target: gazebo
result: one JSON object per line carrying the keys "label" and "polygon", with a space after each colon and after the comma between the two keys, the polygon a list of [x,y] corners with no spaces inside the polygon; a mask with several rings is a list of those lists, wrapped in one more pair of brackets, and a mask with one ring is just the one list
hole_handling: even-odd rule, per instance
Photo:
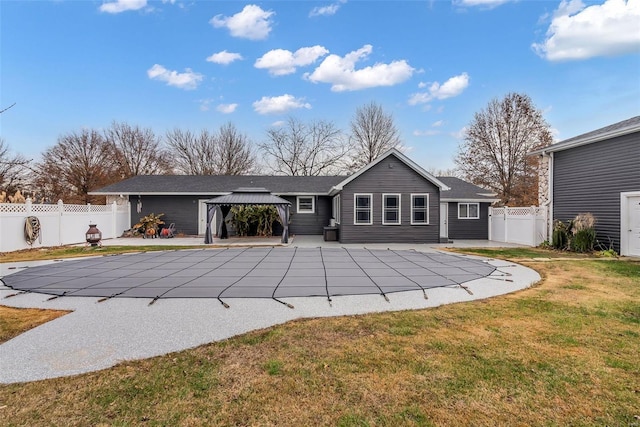
{"label": "gazebo", "polygon": [[229,213],[232,206],[241,205],[272,205],[276,207],[283,226],[282,243],[288,243],[288,235],[289,211],[291,203],[284,199],[274,195],[268,190],[264,188],[238,188],[229,194],[217,197],[206,201],[207,209],[207,221],[205,237],[205,244],[209,244],[213,243],[213,237],[211,227],[211,223],[217,209],[221,212],[221,220],[218,229],[218,234],[219,238],[224,239],[228,238],[228,231],[224,220]]}

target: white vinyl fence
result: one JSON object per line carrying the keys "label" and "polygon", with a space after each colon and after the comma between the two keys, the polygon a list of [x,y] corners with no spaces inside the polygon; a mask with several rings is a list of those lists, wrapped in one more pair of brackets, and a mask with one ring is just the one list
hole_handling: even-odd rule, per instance
{"label": "white vinyl fence", "polygon": [[489,208],[489,240],[500,242],[521,244],[531,246],[537,246],[548,239],[547,232],[547,211],[544,207],[511,207]]}
{"label": "white vinyl fence", "polygon": [[[130,205],[118,205],[114,202],[110,205],[68,205],[60,201],[56,204],[33,204],[28,198],[25,204],[6,203],[0,204],[0,252],[6,252],[24,249],[32,247],[46,247],[82,243],[86,241],[85,236],[90,224],[97,224],[98,229],[102,232],[103,239],[119,237],[126,230],[130,228]],[[30,247],[25,237],[25,223],[28,216],[35,216],[40,222],[40,235]]]}

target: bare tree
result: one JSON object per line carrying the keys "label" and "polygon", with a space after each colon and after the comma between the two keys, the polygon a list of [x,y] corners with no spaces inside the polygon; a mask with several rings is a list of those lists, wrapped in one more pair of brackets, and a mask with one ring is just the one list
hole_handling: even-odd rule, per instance
{"label": "bare tree", "polygon": [[313,176],[337,174],[345,171],[345,161],[349,152],[349,148],[343,137],[342,132],[335,127],[333,123],[324,121],[313,121],[306,124],[295,118],[290,117],[287,121],[286,125],[280,128],[274,128],[267,131],[267,142],[258,145],[265,155],[268,166],[274,173],[295,176]]}
{"label": "bare tree", "polygon": [[68,203],[87,203],[104,202],[104,197],[87,195],[91,191],[110,184],[119,180],[116,164],[113,160],[114,155],[110,145],[101,134],[94,130],[83,129],[80,133],[70,133],[59,137],[56,145],[46,150],[34,170],[35,176],[34,182],[36,195],[47,201],[54,202],[61,199]]}
{"label": "bare tree", "polygon": [[221,126],[217,134],[216,157],[214,164],[217,174],[222,175],[238,175],[249,174],[255,170],[257,161],[255,152],[253,151],[251,142],[245,134],[241,134],[233,124],[229,123]]}
{"label": "bare tree", "polygon": [[136,126],[132,126],[126,123],[118,123],[114,121],[109,129],[105,130],[105,138],[112,148],[119,171],[122,178],[127,178],[138,175],[163,174],[171,172],[171,167],[166,150],[162,147],[160,139],[156,137],[152,129]]}
{"label": "bare tree", "polygon": [[500,100],[492,99],[486,108],[475,114],[473,120],[467,128],[455,161],[464,174],[466,179],[477,185],[493,190],[505,205],[516,206],[525,206],[537,203],[538,195],[537,157],[527,155],[532,150],[549,145],[552,141],[551,131],[540,110],[536,108],[528,94],[510,93]]}
{"label": "bare tree", "polygon": [[199,134],[195,134],[190,131],[184,131],[179,129],[175,129],[166,133],[165,139],[168,146],[172,153],[172,158],[176,172],[189,175],[214,175],[218,174],[216,165],[217,155],[217,141],[215,135],[206,130],[202,130]]}
{"label": "bare tree", "polygon": [[371,162],[377,158],[382,154],[392,148],[400,148],[401,144],[399,132],[395,125],[394,120],[392,115],[385,112],[381,106],[373,102],[358,108],[350,124],[351,131],[350,142],[354,150],[351,161],[350,170],[356,170]]}
{"label": "bare tree", "polygon": [[437,177],[451,177],[462,178],[463,176],[462,172],[459,170],[455,168],[441,169],[433,167],[426,170],[428,171],[428,172]]}
{"label": "bare tree", "polygon": [[8,193],[14,193],[25,181],[27,173],[27,165],[29,164],[30,160],[19,154],[12,154],[4,139],[0,138],[0,192],[5,191]]}

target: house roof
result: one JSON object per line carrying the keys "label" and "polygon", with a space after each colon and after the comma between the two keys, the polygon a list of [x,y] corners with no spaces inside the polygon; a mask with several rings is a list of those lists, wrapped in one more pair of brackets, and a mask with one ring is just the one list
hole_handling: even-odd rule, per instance
{"label": "house roof", "polygon": [[560,151],[616,137],[640,131],[640,116],[636,116],[629,119],[615,123],[611,125],[564,140],[538,150],[531,152],[531,154],[542,154],[552,152]]}
{"label": "house roof", "polygon": [[139,175],[94,191],[89,194],[98,195],[180,195],[186,194],[195,195],[202,195],[227,194],[236,189],[243,187],[253,187],[260,186],[275,194],[282,195],[299,195],[303,194],[316,195],[326,195],[332,187],[344,179],[344,176],[255,176],[239,175],[235,176],[205,175]]}
{"label": "house roof", "polygon": [[395,148],[392,148],[353,174],[345,178],[331,189],[331,194],[334,194],[342,190],[344,186],[356,179],[370,169],[390,156],[394,156],[404,163],[420,175],[437,186],[441,190],[449,190],[448,186],[439,180],[434,176],[425,170]]}
{"label": "house roof", "polygon": [[438,177],[438,179],[447,185],[451,190],[441,192],[441,201],[462,201],[485,202],[492,202],[500,200],[494,196],[496,195],[489,190],[488,190],[475,185],[456,177]]}
{"label": "house roof", "polygon": [[240,188],[235,190],[230,194],[220,196],[210,199],[205,202],[206,204],[223,205],[288,205],[292,204],[288,201],[272,194],[266,188]]}

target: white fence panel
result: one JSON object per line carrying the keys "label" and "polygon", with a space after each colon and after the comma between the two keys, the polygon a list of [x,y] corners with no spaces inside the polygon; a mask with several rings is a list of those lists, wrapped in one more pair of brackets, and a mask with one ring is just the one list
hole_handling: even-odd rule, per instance
{"label": "white fence panel", "polygon": [[[6,252],[36,247],[46,247],[81,243],[85,242],[85,234],[91,224],[97,224],[102,234],[104,239],[119,237],[125,230],[130,228],[130,206],[106,205],[66,205],[61,202],[55,205],[47,204],[32,204],[29,199],[26,204],[0,204],[0,252]],[[36,216],[40,223],[40,235],[30,247],[26,241],[24,229],[27,216]]]}
{"label": "white fence panel", "polygon": [[537,246],[547,239],[547,220],[546,209],[533,206],[531,207],[512,207],[490,208],[489,220],[490,240],[500,242],[521,244],[531,246]]}

